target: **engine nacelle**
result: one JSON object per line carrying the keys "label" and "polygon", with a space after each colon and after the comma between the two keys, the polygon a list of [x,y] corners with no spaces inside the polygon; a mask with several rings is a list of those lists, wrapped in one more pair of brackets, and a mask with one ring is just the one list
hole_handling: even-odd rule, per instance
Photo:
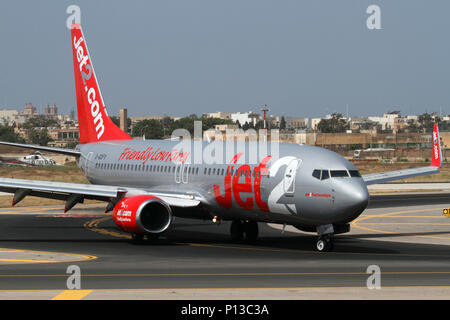
{"label": "engine nacelle", "polygon": [[172,212],[170,206],[162,200],[156,197],[148,195],[138,195],[124,198],[117,203],[113,211],[113,217],[114,221],[119,228],[128,233],[147,234],[158,234],[167,230],[171,223],[172,219]]}

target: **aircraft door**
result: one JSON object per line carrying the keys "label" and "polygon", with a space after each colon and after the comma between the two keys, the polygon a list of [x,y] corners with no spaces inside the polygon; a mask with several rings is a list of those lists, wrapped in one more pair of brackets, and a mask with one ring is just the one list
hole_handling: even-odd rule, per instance
{"label": "aircraft door", "polygon": [[79,161],[80,161],[79,164],[81,169],[86,176],[89,174],[89,164],[92,160],[93,152],[89,152],[86,156],[82,154]]}
{"label": "aircraft door", "polygon": [[184,165],[183,163],[182,171],[182,175],[181,177],[182,183],[187,184],[188,182],[188,178],[190,177],[188,177],[190,165],[189,163],[185,163]]}
{"label": "aircraft door", "polygon": [[334,203],[335,197],[333,182],[330,176],[330,171],[325,169],[321,171],[321,184],[323,189],[322,190],[319,194],[323,199],[323,200],[327,200],[327,208],[332,208]]}
{"label": "aircraft door", "polygon": [[85,169],[86,167],[85,172],[86,176],[89,176],[89,169],[92,164],[93,154],[93,152],[89,152],[86,158],[85,165]]}
{"label": "aircraft door", "polygon": [[182,163],[177,163],[175,169],[175,173],[174,180],[175,178],[175,183],[181,183],[181,179],[182,169]]}

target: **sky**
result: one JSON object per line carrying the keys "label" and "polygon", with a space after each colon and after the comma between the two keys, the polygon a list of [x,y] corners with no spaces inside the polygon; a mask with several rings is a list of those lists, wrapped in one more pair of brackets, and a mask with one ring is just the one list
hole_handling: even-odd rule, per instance
{"label": "sky", "polygon": [[[120,108],[127,107],[129,116],[152,115],[184,116],[192,113],[258,111],[267,103],[271,114],[299,117],[320,117],[333,112],[358,116],[376,115],[399,109],[404,115],[431,112],[450,114],[450,37],[450,2],[443,0],[271,0],[208,0],[78,1],[44,0],[40,1],[2,0],[0,4],[0,108],[21,108],[30,101],[43,113],[45,104],[57,104],[60,113],[68,114],[76,105],[70,33],[66,26],[68,6],[74,4],[81,8],[81,24],[109,114],[118,116]],[[369,30],[366,22],[370,15],[366,11],[370,5],[379,5],[381,29]]]}

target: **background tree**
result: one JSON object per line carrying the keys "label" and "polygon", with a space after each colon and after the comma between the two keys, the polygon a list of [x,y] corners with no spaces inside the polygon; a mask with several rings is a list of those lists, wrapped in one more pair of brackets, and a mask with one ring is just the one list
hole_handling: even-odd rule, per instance
{"label": "background tree", "polygon": [[25,139],[24,139],[18,134],[14,132],[14,128],[9,126],[0,125],[0,141],[12,142],[21,143],[25,143]]}
{"label": "background tree", "polygon": [[133,127],[132,132],[132,136],[135,137],[142,137],[144,134],[146,139],[159,139],[163,138],[164,133],[164,129],[160,121],[159,120],[151,119],[145,119],[147,120],[142,120],[137,122]]}
{"label": "background tree", "polygon": [[54,119],[50,119],[42,115],[37,115],[39,116],[32,117],[26,120],[20,127],[24,129],[47,128],[50,127],[60,127],[58,121]]}
{"label": "background tree", "polygon": [[337,113],[333,113],[330,119],[323,119],[318,123],[317,128],[320,132],[325,133],[340,133],[344,132],[348,129],[348,125],[346,121],[342,118],[342,114]]}
{"label": "background tree", "polygon": [[280,122],[279,129],[281,130],[285,130],[286,128],[286,121],[284,116],[282,116]]}
{"label": "background tree", "polygon": [[432,132],[433,130],[433,126],[434,124],[438,124],[440,126],[441,121],[440,117],[434,115],[434,114],[425,113],[423,114],[418,116],[418,121],[420,129],[425,133],[426,132]]}
{"label": "background tree", "polygon": [[48,130],[45,128],[41,130],[33,129],[31,129],[28,136],[32,144],[35,144],[43,146],[47,146],[49,142],[53,141],[53,140],[48,134]]}

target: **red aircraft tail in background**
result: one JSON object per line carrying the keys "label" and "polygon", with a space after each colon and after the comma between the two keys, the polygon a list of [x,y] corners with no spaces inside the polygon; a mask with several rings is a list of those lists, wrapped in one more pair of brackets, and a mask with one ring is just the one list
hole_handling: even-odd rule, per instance
{"label": "red aircraft tail in background", "polygon": [[432,161],[431,166],[438,167],[442,167],[442,154],[440,144],[439,130],[437,125],[435,124],[434,123],[432,138]]}

